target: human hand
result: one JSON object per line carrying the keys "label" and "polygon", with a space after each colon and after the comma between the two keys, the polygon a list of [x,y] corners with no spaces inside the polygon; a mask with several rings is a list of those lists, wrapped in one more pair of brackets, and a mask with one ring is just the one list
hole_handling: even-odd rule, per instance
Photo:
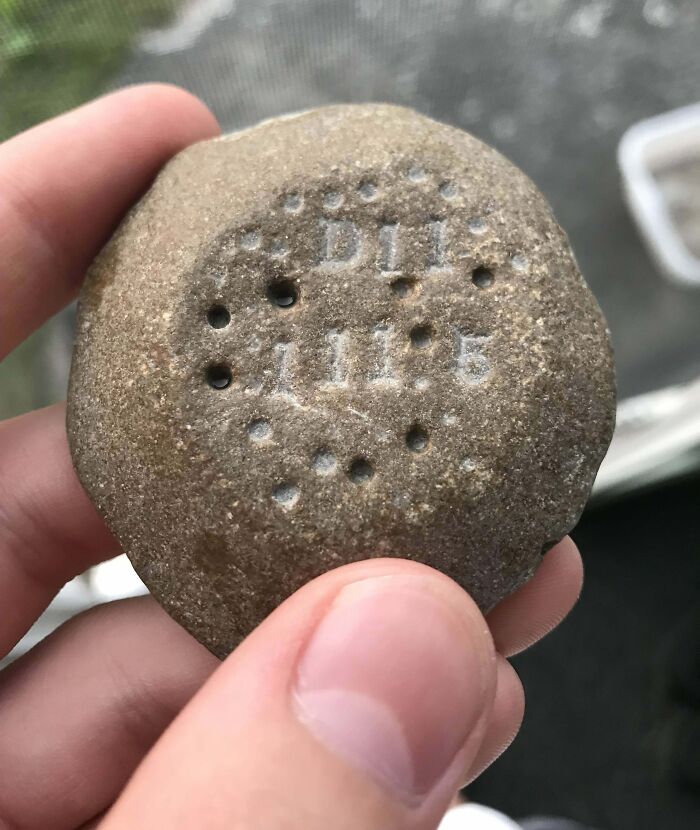
{"label": "human hand", "polygon": [[[477,776],[512,741],[522,717],[524,693],[506,658],[535,642],[564,618],[581,590],[581,560],[572,542],[566,539],[546,555],[535,577],[484,618],[468,595],[447,577],[414,562],[384,558],[346,566],[318,578],[283,603],[222,665],[148,598],[113,603],[78,616],[0,674],[0,827],[30,830],[100,827],[104,830],[253,828],[301,830],[428,830],[435,827],[458,787]],[[0,359],[73,297],[87,266],[121,218],[172,153],[219,130],[212,116],[195,98],[171,87],[146,86],[115,93],[0,145]],[[71,469],[62,404],[0,424],[0,656],[6,655],[69,578],[118,552],[118,546],[97,515]]]}

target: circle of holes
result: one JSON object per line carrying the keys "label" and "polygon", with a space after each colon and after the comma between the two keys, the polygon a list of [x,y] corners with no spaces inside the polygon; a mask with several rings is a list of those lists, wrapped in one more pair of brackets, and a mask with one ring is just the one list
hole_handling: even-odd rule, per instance
{"label": "circle of holes", "polygon": [[[267,297],[272,304],[281,309],[291,308],[298,301],[298,292],[292,280],[274,280],[267,286]],[[370,460],[364,456],[355,456],[346,469],[347,477],[356,485],[366,485],[376,474]],[[310,460],[310,466],[320,476],[330,476],[338,470],[337,457],[328,448],[321,448],[314,453]],[[285,481],[275,486],[272,492],[272,499],[285,509],[294,508],[300,497],[300,490],[297,484]],[[223,390],[232,384],[232,371],[230,365],[219,363],[208,366],[205,373],[208,384],[215,390]],[[425,452],[430,447],[429,433],[417,422],[405,432],[405,444],[410,451],[417,454]],[[272,438],[273,428],[269,421],[263,418],[256,418],[248,424],[247,430],[250,440],[255,443],[263,443]],[[427,349],[432,341],[433,331],[431,324],[414,326],[409,335],[412,348]],[[229,325],[231,318],[229,310],[217,302],[207,312],[207,322],[213,329],[221,329]],[[472,269],[471,282],[479,289],[491,288],[495,279],[494,272],[483,264]],[[415,279],[400,276],[389,284],[390,290],[400,299],[407,299],[417,287]],[[359,198],[366,202],[375,201],[380,195],[379,187],[371,180],[362,180],[357,188]],[[241,248],[249,251],[262,248],[263,238],[258,230],[244,232],[240,240]],[[284,210],[293,214],[302,212],[305,200],[301,194],[292,193],[287,195],[283,203]],[[345,200],[344,194],[329,190],[323,197],[323,208],[333,210],[342,206]],[[453,200],[459,193],[453,181],[442,181],[438,186],[438,194],[447,201]],[[428,180],[428,174],[423,167],[411,166],[406,171],[407,178],[416,185]],[[272,238],[270,245],[269,255],[282,259],[288,252],[288,246],[281,240]],[[466,225],[473,234],[483,234],[488,228],[482,217],[473,217]],[[524,271],[528,262],[520,253],[512,257],[512,264],[515,270]],[[461,470],[470,471],[475,468],[470,459],[466,458],[460,464]],[[443,420],[446,424],[454,423],[455,417],[447,415]]]}

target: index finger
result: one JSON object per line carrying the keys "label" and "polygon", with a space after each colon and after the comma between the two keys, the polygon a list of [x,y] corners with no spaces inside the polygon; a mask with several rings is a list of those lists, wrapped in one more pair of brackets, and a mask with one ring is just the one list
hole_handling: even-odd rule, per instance
{"label": "index finger", "polygon": [[183,90],[166,85],[152,84],[129,88],[104,97],[32,129],[0,145],[0,297],[0,359],[74,297],[85,270],[127,209],[145,190],[162,165],[174,154],[191,143],[219,133],[215,118],[201,101]]}

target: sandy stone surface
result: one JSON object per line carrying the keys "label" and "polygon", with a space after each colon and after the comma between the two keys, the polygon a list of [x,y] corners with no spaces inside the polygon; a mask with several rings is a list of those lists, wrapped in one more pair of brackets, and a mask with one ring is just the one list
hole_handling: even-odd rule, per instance
{"label": "sandy stone surface", "polygon": [[606,324],[542,195],[526,177],[496,152],[464,133],[399,107],[369,105],[329,107],[265,123],[243,132],[191,147],[170,162],[97,259],[87,279],[81,300],[69,398],[68,429],[75,466],[88,492],[150,589],[168,612],[214,652],[222,657],[284,598],[311,578],[336,565],[373,556],[403,556],[431,564],[456,579],[486,610],[532,575],[543,552],[576,524],[611,436],[614,418],[614,374]]}

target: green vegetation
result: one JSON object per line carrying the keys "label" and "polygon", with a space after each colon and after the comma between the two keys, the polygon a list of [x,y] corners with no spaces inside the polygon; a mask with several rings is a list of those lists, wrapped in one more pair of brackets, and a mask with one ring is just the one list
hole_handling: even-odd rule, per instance
{"label": "green vegetation", "polygon": [[[142,30],[164,25],[183,0],[0,0],[0,141],[100,94],[108,85],[125,60],[133,41]],[[54,320],[34,334],[0,365],[0,418],[8,417],[51,402],[60,395],[61,379],[51,377],[57,363],[48,359],[52,348],[56,347],[55,328],[60,322]]]}
{"label": "green vegetation", "polygon": [[182,0],[51,0],[0,0],[0,140],[85,101],[101,92],[119,68],[136,36],[145,29],[163,25]]}

